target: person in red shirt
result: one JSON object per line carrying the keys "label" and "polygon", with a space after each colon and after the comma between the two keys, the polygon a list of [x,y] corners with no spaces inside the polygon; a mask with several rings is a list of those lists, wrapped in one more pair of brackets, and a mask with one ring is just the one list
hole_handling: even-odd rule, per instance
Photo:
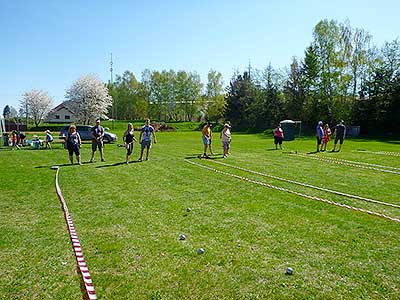
{"label": "person in red shirt", "polygon": [[326,151],[327,145],[330,140],[331,132],[331,131],[328,124],[325,124],[323,128],[324,135],[322,139],[322,142],[321,151]]}
{"label": "person in red shirt", "polygon": [[274,130],[274,143],[277,151],[278,143],[280,148],[282,151],[282,142],[284,137],[284,133],[282,128],[281,127],[279,123],[276,128]]}

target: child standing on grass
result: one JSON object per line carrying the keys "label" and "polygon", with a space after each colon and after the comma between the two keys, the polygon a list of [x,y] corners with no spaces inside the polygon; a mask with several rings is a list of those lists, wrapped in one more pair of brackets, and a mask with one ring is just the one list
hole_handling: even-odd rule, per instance
{"label": "child standing on grass", "polygon": [[19,149],[21,148],[18,145],[18,138],[17,133],[14,129],[12,132],[11,144],[12,148],[13,151],[14,148]]}
{"label": "child standing on grass", "polygon": [[231,127],[229,123],[225,123],[227,124],[224,124],[224,127],[220,134],[220,136],[223,148],[223,158],[228,158],[226,157],[230,154],[229,153],[231,138]]}
{"label": "child standing on grass", "polygon": [[281,127],[279,123],[276,128],[274,130],[274,143],[277,151],[278,143],[280,148],[282,151],[282,142],[284,137],[284,133],[282,128]]}
{"label": "child standing on grass", "polygon": [[78,163],[79,165],[83,164],[81,162],[80,148],[81,144],[81,139],[79,134],[76,130],[76,126],[74,125],[70,125],[67,135],[65,138],[66,144],[67,142],[67,147],[69,154],[69,159],[72,165],[73,163],[73,154],[75,153]]}
{"label": "child standing on grass", "polygon": [[133,142],[136,142],[136,140],[134,136],[134,132],[132,123],[128,123],[128,127],[123,136],[124,144],[127,152],[126,155],[126,164],[129,164],[131,153],[132,155],[133,149]]}
{"label": "child standing on grass", "polygon": [[327,145],[330,140],[331,131],[328,124],[325,124],[323,129],[324,133],[324,135],[322,141],[321,151],[326,151]]}

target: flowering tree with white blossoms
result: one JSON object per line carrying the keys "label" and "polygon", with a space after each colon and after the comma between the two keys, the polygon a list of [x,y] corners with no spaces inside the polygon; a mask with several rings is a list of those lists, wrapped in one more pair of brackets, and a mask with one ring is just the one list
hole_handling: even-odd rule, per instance
{"label": "flowering tree with white blossoms", "polygon": [[[33,89],[33,90],[24,93],[21,102],[20,100],[21,112],[32,118],[37,127],[43,119],[45,115],[49,112],[52,107],[53,103],[53,99],[49,96],[47,92],[40,90]],[[16,112],[17,116],[19,114]]]}
{"label": "flowering tree with white blossoms", "polygon": [[112,105],[112,98],[109,94],[108,89],[102,81],[95,76],[91,75],[85,75],[75,81],[72,85],[66,92],[66,97],[68,100],[68,107],[75,113],[78,120],[84,124],[88,124],[98,118],[106,118],[107,109]]}

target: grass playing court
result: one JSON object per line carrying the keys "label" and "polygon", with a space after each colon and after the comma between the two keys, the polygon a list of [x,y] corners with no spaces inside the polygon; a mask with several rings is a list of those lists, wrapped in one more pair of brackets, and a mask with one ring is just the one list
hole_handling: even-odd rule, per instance
{"label": "grass playing court", "polygon": [[[90,144],[84,144],[82,151],[83,166],[68,165],[68,153],[58,144],[53,144],[53,150],[17,150],[0,149],[1,194],[0,199],[0,291],[1,299],[82,299],[81,278],[76,271],[76,263],[60,204],[55,191],[53,165],[60,165],[60,186],[76,228],[92,278],[99,299],[397,299],[400,294],[400,222],[312,199],[319,198],[400,219],[400,157],[395,155],[400,152],[399,141],[346,140],[341,153],[306,154],[315,148],[315,139],[301,138],[283,144],[284,150],[275,152],[272,137],[259,134],[233,134],[231,156],[220,160],[222,151],[217,133],[214,137],[213,147],[218,159],[201,160],[196,157],[202,152],[201,132],[180,131],[157,133],[158,143],[152,147],[150,161],[125,165],[125,150],[112,144],[105,147],[106,162],[90,163]],[[313,188],[318,187],[377,201],[371,202]],[[137,160],[140,148],[135,144],[132,160]],[[271,187],[272,186],[303,194],[310,198]],[[284,275],[287,267],[293,268],[293,275]],[[186,234],[186,241],[179,240],[179,234]],[[205,254],[197,254],[197,248],[204,248]],[[120,128],[117,133],[120,139],[125,128]]]}

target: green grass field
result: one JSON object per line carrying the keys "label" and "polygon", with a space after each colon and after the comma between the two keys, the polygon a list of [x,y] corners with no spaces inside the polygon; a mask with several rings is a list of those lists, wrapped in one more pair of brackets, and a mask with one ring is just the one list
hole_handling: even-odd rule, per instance
{"label": "green grass field", "polygon": [[[297,155],[315,150],[315,141],[310,137],[284,143],[284,151],[275,151],[271,136],[233,133],[231,156],[220,160],[222,151],[217,135],[213,144],[216,160],[201,160],[196,157],[202,150],[200,132],[182,131],[157,134],[158,143],[153,146],[149,161],[124,165],[125,150],[112,144],[105,147],[106,161],[92,164],[85,163],[90,159],[90,145],[85,143],[82,150],[83,166],[69,165],[67,151],[55,142],[52,150],[13,150],[0,148],[1,193],[0,198],[0,299],[82,299],[81,280],[76,271],[76,262],[63,215],[54,187],[55,172],[49,167],[60,164],[60,186],[76,228],[99,300],[100,299],[400,299],[400,223],[383,218],[313,200],[245,181],[192,165],[189,161],[218,170],[306,194],[400,218],[400,208],[371,203],[272,179],[217,163],[221,162],[234,166],[394,204],[400,205],[400,174],[391,173],[311,159]],[[381,151],[400,152],[399,141],[377,141],[357,139],[346,141],[340,153],[320,153],[318,157],[343,159],[392,167],[395,172],[400,170],[400,157],[371,153]],[[137,160],[139,147],[135,144],[133,160]],[[293,268],[294,275],[284,275],[287,267]],[[178,234],[186,234],[186,240],[180,242]],[[203,255],[196,254],[199,247],[206,249]],[[121,138],[123,129],[118,127],[117,135]]]}

